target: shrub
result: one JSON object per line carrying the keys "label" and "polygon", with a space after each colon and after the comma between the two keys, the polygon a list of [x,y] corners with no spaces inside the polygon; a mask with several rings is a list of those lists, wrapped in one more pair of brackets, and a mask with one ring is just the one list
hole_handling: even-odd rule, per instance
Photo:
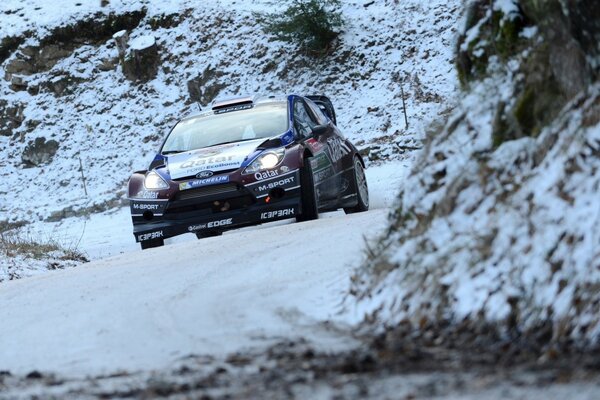
{"label": "shrub", "polygon": [[257,18],[266,33],[272,34],[279,39],[291,43],[295,43],[301,48],[315,54],[321,54],[328,51],[332,43],[339,34],[339,30],[343,25],[343,20],[340,11],[334,11],[340,7],[340,0],[288,0],[289,7],[282,13],[270,13],[258,14]]}

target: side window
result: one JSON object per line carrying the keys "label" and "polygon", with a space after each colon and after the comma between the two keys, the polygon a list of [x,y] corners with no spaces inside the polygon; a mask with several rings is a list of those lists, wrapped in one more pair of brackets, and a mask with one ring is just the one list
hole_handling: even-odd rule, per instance
{"label": "side window", "polygon": [[303,101],[297,98],[294,104],[294,124],[296,129],[302,136],[306,137],[310,136],[314,127],[318,125],[312,116],[308,111]]}
{"label": "side window", "polygon": [[307,101],[306,103],[309,107],[312,112],[312,113],[316,118],[318,125],[328,124],[327,123],[328,119],[327,118],[322,111],[315,103],[311,101]]}

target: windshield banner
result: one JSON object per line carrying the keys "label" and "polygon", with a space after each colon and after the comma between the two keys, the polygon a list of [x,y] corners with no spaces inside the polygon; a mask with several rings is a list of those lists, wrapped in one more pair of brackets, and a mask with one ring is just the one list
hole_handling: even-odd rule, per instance
{"label": "windshield banner", "polygon": [[214,172],[239,168],[247,156],[253,152],[256,148],[264,139],[245,142],[215,146],[194,151],[176,154],[168,156],[168,167],[171,179],[178,179],[195,175],[200,172],[209,170]]}

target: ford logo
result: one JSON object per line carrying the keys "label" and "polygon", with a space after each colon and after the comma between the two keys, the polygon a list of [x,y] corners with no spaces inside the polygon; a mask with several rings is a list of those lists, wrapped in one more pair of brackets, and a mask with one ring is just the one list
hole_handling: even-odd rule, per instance
{"label": "ford logo", "polygon": [[202,171],[197,174],[196,177],[197,178],[203,179],[204,178],[208,178],[213,176],[213,172],[211,171],[205,170],[207,171]]}

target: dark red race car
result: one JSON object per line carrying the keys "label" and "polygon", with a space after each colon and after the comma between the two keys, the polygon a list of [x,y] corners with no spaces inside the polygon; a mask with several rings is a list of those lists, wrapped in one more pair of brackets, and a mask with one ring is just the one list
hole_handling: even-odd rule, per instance
{"label": "dark red race car", "polygon": [[185,233],[195,233],[199,238],[221,234],[225,230],[288,218],[304,221],[318,218],[319,212],[342,208],[348,213],[366,211],[369,205],[368,190],[363,161],[357,150],[337,128],[334,107],[326,96],[288,96],[246,97],[214,102],[210,110],[182,120],[172,129],[147,170],[135,172],[130,178],[128,190],[135,237],[143,249],[164,245],[164,239]]}

